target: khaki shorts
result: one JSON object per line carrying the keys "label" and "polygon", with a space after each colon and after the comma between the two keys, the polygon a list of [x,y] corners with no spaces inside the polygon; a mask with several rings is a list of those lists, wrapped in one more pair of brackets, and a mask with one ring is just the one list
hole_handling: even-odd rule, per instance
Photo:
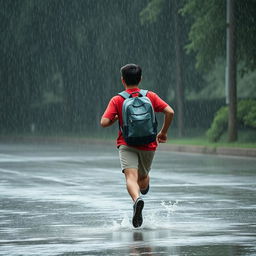
{"label": "khaki shorts", "polygon": [[123,173],[125,169],[129,168],[133,168],[138,169],[139,175],[142,176],[147,176],[151,168],[152,161],[154,157],[155,151],[149,151],[136,149],[136,148],[124,145],[119,146],[119,155],[122,171]]}

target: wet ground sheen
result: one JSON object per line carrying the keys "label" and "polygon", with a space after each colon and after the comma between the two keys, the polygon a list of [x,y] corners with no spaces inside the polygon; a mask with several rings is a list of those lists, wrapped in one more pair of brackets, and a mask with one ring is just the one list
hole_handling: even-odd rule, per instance
{"label": "wet ground sheen", "polygon": [[256,255],[256,159],[246,158],[174,153],[158,151],[151,172],[151,187],[148,195],[144,196],[145,204],[143,213],[144,222],[141,228],[135,229],[131,226],[132,203],[125,188],[124,178],[119,165],[118,153],[114,146],[58,144],[0,144],[0,255],[114,255],[200,255],[204,256],[227,255]]}

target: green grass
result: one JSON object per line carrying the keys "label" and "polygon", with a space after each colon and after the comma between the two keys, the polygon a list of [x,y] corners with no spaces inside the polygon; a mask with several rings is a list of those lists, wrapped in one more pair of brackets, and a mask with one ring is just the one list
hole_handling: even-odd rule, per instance
{"label": "green grass", "polygon": [[196,138],[169,138],[168,144],[187,145],[207,146],[210,147],[231,147],[250,148],[256,148],[256,143],[240,142],[234,142],[230,143],[226,142],[221,142],[213,143],[208,141],[207,138],[202,137],[198,137]]}
{"label": "green grass", "polygon": [[177,137],[177,130],[171,131],[169,135],[168,143],[170,144],[185,145],[194,145],[212,147],[216,148],[217,147],[229,147],[250,148],[256,148],[256,130],[248,130],[242,129],[244,130],[239,130],[238,135],[238,141],[236,142],[229,143],[227,133],[223,134],[223,135],[218,142],[210,142],[206,136],[206,131],[202,130],[194,129],[189,129],[191,130],[187,131],[184,137],[180,138]]}

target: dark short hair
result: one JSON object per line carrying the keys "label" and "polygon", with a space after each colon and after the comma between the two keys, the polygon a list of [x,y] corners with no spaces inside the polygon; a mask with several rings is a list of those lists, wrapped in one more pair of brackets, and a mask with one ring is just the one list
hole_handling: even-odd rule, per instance
{"label": "dark short hair", "polygon": [[140,80],[141,80],[142,70],[140,66],[135,64],[128,64],[124,66],[123,66],[120,71],[122,76],[124,80],[127,85],[135,85],[139,84]]}

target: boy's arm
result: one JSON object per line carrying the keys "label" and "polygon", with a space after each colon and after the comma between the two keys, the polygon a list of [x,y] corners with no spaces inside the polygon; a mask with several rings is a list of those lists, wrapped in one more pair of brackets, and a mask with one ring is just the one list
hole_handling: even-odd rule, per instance
{"label": "boy's arm", "polygon": [[115,97],[113,97],[109,102],[109,103],[104,113],[101,118],[100,124],[102,127],[106,127],[111,126],[117,119],[118,121],[118,115],[116,106]]}
{"label": "boy's arm", "polygon": [[118,121],[118,117],[117,114],[113,120],[112,120],[108,118],[104,117],[101,118],[101,122],[100,123],[102,127],[106,127],[111,126],[117,119]]}
{"label": "boy's arm", "polygon": [[174,114],[174,110],[168,105],[168,106],[164,108],[163,112],[165,116],[164,115],[164,120],[162,128],[158,134],[157,137],[157,141],[160,143],[166,143],[167,139],[167,132],[173,119]]}

